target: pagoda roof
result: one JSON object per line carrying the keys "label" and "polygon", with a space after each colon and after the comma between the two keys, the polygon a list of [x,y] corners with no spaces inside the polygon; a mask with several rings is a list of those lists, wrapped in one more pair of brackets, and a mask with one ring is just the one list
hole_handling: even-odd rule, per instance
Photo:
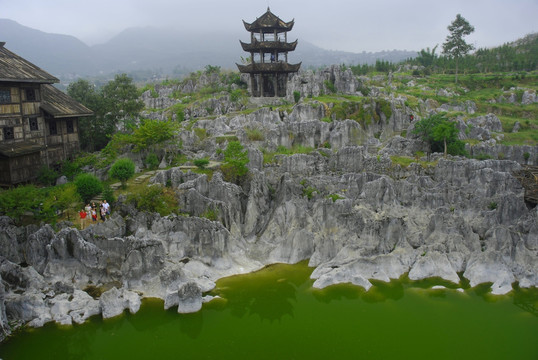
{"label": "pagoda roof", "polygon": [[41,83],[56,83],[60,80],[57,78],[28,61],[5,48],[5,42],[0,42],[0,81],[5,82],[18,82]]}
{"label": "pagoda roof", "polygon": [[84,106],[60,90],[49,84],[44,84],[42,88],[43,99],[40,107],[55,118],[76,117],[93,116],[93,111]]}
{"label": "pagoda roof", "polygon": [[272,63],[253,63],[245,65],[236,64],[238,68],[241,73],[290,73],[298,71],[302,63],[295,64],[291,64],[284,62],[274,62]]}
{"label": "pagoda roof", "polygon": [[248,23],[243,20],[244,25],[247,31],[256,32],[271,33],[275,31],[280,32],[291,31],[294,24],[294,20],[289,22],[285,22],[271,12],[268,6],[267,12],[253,22],[252,23]]}
{"label": "pagoda roof", "polygon": [[293,42],[289,43],[280,41],[259,41],[254,39],[252,43],[245,43],[240,41],[243,50],[248,52],[261,50],[266,51],[271,51],[275,50],[280,51],[294,51],[297,45],[297,39]]}

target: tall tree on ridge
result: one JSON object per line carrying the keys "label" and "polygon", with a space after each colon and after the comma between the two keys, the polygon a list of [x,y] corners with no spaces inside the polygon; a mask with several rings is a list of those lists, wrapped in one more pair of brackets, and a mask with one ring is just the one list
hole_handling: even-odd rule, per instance
{"label": "tall tree on ridge", "polygon": [[443,53],[456,60],[456,74],[455,81],[457,84],[458,78],[458,66],[459,58],[465,55],[470,51],[474,49],[474,46],[466,43],[463,37],[472,33],[475,29],[468,21],[459,14],[458,13],[456,19],[447,27],[450,33],[447,37],[445,42],[443,45]]}

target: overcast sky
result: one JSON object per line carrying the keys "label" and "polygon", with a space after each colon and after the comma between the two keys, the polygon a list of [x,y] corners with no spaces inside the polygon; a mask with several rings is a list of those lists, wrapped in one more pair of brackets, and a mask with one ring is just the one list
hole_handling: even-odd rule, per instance
{"label": "overcast sky", "polygon": [[248,39],[241,20],[252,22],[270,7],[271,11],[285,21],[295,20],[295,26],[287,39],[303,39],[329,50],[341,50],[353,52],[391,50],[418,50],[442,44],[448,34],[447,27],[459,13],[475,27],[475,32],[466,38],[467,42],[479,47],[491,47],[515,40],[533,32],[538,32],[538,0],[408,0],[404,1],[390,0],[314,0],[306,1],[284,0],[73,0],[0,0],[0,17],[14,20],[23,25],[46,32],[73,35],[90,45],[104,42],[128,27],[176,27],[189,31],[220,31],[246,34],[243,38]]}

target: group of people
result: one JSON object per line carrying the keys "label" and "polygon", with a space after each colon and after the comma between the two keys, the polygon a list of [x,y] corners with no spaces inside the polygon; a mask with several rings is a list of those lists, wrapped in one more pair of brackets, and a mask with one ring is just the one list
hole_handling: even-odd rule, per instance
{"label": "group of people", "polygon": [[110,214],[110,204],[106,200],[100,201],[99,207],[96,206],[95,201],[90,206],[89,202],[79,213],[81,222],[81,227],[83,230],[86,226],[87,222],[91,217],[92,223],[96,223],[98,219],[98,216],[100,216],[101,221],[105,221]]}

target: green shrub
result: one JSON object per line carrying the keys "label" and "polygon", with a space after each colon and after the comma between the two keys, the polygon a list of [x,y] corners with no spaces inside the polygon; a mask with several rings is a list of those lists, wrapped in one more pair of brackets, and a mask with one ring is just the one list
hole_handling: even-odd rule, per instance
{"label": "green shrub", "polygon": [[170,139],[173,138],[175,131],[177,128],[177,124],[171,121],[163,121],[146,119],[142,121],[139,127],[134,130],[133,134],[125,139],[136,146],[132,150],[136,152],[147,148],[152,145],[161,143]]}
{"label": "green shrub", "polygon": [[301,95],[299,91],[294,91],[293,94],[295,103],[298,103],[300,99]]}
{"label": "green shrub", "polygon": [[107,202],[110,204],[110,203],[114,203],[116,200],[113,189],[108,184],[104,184],[102,194],[103,199],[108,201]]}
{"label": "green shrub", "polygon": [[481,153],[473,157],[476,159],[479,160],[485,160],[493,158],[489,155],[484,153]]}
{"label": "green shrub", "polygon": [[260,129],[256,128],[245,128],[246,133],[247,137],[250,141],[263,141],[265,138],[263,133]]}
{"label": "green shrub", "polygon": [[113,178],[118,179],[122,183],[122,187],[125,188],[127,180],[133,176],[135,172],[135,165],[131,159],[127,158],[121,158],[116,161],[112,166],[109,172],[109,176]]}
{"label": "green shrub", "polygon": [[493,210],[495,210],[497,207],[497,203],[495,202],[490,202],[488,206],[488,209]]}
{"label": "green shrub", "polygon": [[526,162],[528,161],[530,157],[530,153],[529,152],[525,152],[523,155],[524,159]]}
{"label": "green shrub", "polygon": [[126,200],[134,205],[139,211],[156,212],[163,216],[165,216],[177,211],[178,207],[178,204],[173,190],[162,186],[158,184],[154,184],[149,186],[144,185],[140,185],[131,190]]}
{"label": "green shrub", "polygon": [[24,186],[20,186],[7,190],[0,190],[0,213],[10,217],[14,219],[18,222],[20,222],[22,215],[30,211],[36,215],[39,211],[40,204],[44,201],[45,197],[42,191],[33,185],[26,185]]}
{"label": "green shrub", "polygon": [[157,168],[159,165],[159,160],[156,154],[154,153],[150,153],[146,156],[145,163],[145,164],[147,168],[152,170]]}
{"label": "green shrub", "polygon": [[243,90],[239,89],[237,89],[230,92],[230,99],[232,102],[236,102],[240,99],[243,94]]}
{"label": "green shrub", "polygon": [[306,196],[309,200],[312,199],[314,193],[317,192],[317,189],[311,186],[309,186],[303,189],[303,196]]}
{"label": "green shrub", "polygon": [[229,182],[239,183],[244,180],[248,173],[248,169],[246,165],[249,161],[248,154],[248,150],[245,150],[241,143],[237,141],[230,141],[224,151],[224,162],[221,168],[223,175],[224,179]]}
{"label": "green shrub", "polygon": [[325,87],[332,93],[336,93],[336,89],[334,83],[328,80],[325,80],[324,83]]}
{"label": "green shrub", "polygon": [[55,182],[58,177],[58,173],[52,169],[45,165],[43,165],[39,170],[37,176],[37,181],[41,184],[46,186],[50,186],[55,185]]}
{"label": "green shrub", "polygon": [[74,220],[78,211],[82,207],[81,198],[77,190],[76,184],[69,183],[60,186],[54,187],[49,194],[43,203],[40,216],[42,219],[48,222],[55,222],[57,213],[58,215],[65,211],[65,214],[68,220]]}
{"label": "green shrub", "polygon": [[103,186],[100,180],[93,175],[86,173],[82,173],[77,176],[74,181],[77,191],[84,202],[84,203],[88,203],[95,196],[99,194],[103,191]]}
{"label": "green shrub", "polygon": [[205,218],[212,221],[217,221],[218,219],[218,215],[219,213],[217,208],[211,207],[209,207],[199,216]]}
{"label": "green shrub", "polygon": [[203,128],[194,128],[193,130],[195,134],[199,139],[201,141],[205,140],[208,136],[207,135],[207,130]]}
{"label": "green shrub", "polygon": [[202,158],[200,159],[195,159],[193,162],[194,165],[196,166],[200,169],[205,169],[205,167],[209,164],[209,160],[206,158]]}
{"label": "green shrub", "polygon": [[334,202],[336,202],[336,200],[343,199],[345,198],[338,194],[329,194],[331,195],[326,196]]}

